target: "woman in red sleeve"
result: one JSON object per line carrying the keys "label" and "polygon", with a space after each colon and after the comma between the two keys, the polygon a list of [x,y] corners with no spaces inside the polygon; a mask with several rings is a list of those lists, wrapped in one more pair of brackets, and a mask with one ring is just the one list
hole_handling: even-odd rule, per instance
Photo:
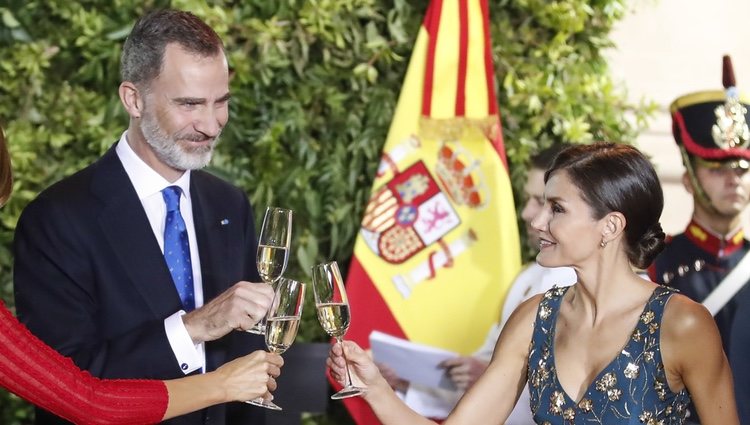
{"label": "woman in red sleeve", "polygon": [[[212,372],[168,381],[148,380],[105,380],[96,378],[81,370],[69,359],[64,357],[31,334],[0,301],[0,385],[21,397],[69,421],[80,424],[150,424],[224,402],[249,400],[266,394],[276,388],[275,378],[279,375],[283,361],[279,355],[258,351],[228,363]],[[0,205],[4,204],[12,191],[12,177],[10,161],[3,132],[0,127]]]}

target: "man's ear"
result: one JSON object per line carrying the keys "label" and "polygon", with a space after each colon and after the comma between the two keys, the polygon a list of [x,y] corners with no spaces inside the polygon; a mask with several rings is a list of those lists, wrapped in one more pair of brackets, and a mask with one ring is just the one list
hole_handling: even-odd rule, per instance
{"label": "man's ear", "polygon": [[687,171],[685,171],[682,176],[682,181],[683,185],[688,193],[691,195],[695,194],[694,193],[694,188],[692,184],[691,180]]}
{"label": "man's ear", "polygon": [[131,118],[138,119],[143,115],[144,102],[140,92],[136,86],[131,82],[125,81],[120,84],[118,92],[121,102]]}

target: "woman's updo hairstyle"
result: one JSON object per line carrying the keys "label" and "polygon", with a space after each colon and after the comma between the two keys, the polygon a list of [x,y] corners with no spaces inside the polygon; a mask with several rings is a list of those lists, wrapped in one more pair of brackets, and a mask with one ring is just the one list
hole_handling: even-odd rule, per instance
{"label": "woman's updo hairstyle", "polygon": [[664,247],[665,235],[659,222],[663,207],[663,193],[657,175],[650,161],[637,149],[629,145],[603,142],[587,145],[575,145],[561,151],[545,174],[545,183],[555,173],[564,171],[579,190],[584,201],[592,208],[594,219],[600,219],[610,212],[621,212],[626,219],[625,236],[628,259],[635,266],[642,269],[647,268]]}

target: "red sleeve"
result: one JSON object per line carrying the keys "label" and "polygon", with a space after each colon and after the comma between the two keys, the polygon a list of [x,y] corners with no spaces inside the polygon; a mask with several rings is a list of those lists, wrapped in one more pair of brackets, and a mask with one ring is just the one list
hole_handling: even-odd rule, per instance
{"label": "red sleeve", "polygon": [[104,380],[93,377],[87,372],[81,370],[69,359],[64,357],[31,334],[0,301],[0,385],[36,405],[74,423],[111,425],[118,424],[150,424],[160,422],[168,405],[168,395],[164,382],[153,380]]}

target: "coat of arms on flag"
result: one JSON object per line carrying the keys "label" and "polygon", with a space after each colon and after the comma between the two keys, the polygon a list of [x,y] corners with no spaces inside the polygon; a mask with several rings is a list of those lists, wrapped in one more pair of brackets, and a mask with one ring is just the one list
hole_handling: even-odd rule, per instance
{"label": "coat of arms on flag", "polygon": [[[381,258],[391,264],[403,263],[427,247],[437,243],[440,249],[430,254],[427,261],[404,274],[398,274],[392,277],[392,282],[404,298],[408,298],[413,287],[423,281],[434,278],[439,267],[452,267],[454,257],[465,251],[478,237],[471,228],[449,246],[442,238],[461,224],[461,217],[452,204],[463,205],[475,209],[483,207],[488,200],[480,170],[481,163],[456,142],[450,146],[443,144],[438,151],[434,177],[423,161],[419,160],[401,171],[398,166],[399,155],[394,155],[384,152],[380,168],[390,167],[393,177],[374,192],[366,208],[361,230],[361,237],[372,251]],[[412,136],[394,150],[401,154],[408,151],[408,146],[419,146],[416,136]]]}

